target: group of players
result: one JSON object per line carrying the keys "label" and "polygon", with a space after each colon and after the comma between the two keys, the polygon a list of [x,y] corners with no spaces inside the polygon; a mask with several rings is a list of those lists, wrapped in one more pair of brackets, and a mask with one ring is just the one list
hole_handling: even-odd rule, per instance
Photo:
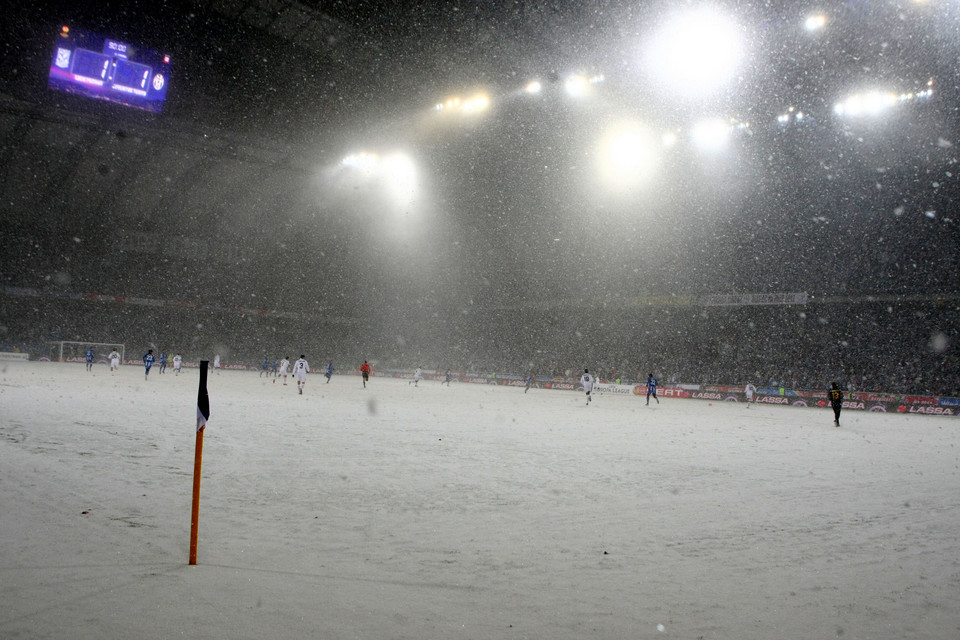
{"label": "group of players", "polygon": [[[158,360],[151,348],[142,358],[145,369],[145,379],[149,380],[149,375],[153,366]],[[121,363],[121,354],[114,348],[108,355],[111,373],[118,371]],[[86,370],[92,372],[95,354],[92,348],[88,348],[85,353]],[[159,355],[159,374],[164,374],[168,363],[168,355],[164,350]],[[178,352],[172,359],[173,368],[175,375],[179,375],[182,367],[182,356]]]}
{"label": "group of players", "polygon": [[[839,427],[839,419],[843,404],[844,396],[837,383],[833,382],[827,393],[828,398],[835,415],[834,426]],[[588,369],[584,369],[580,379],[581,384],[586,394],[586,403],[588,407],[592,399],[591,393],[595,382],[594,376],[590,374]],[[657,380],[651,372],[647,380],[646,406],[650,404],[651,396],[659,405],[659,400],[657,396]],[[756,387],[752,384],[746,384],[745,393],[747,400],[747,409],[754,401],[754,397],[757,392]],[[531,377],[527,377],[527,389],[529,389]]]}
{"label": "group of players", "polygon": [[[596,380],[593,375],[589,373],[589,370],[585,368],[584,372],[581,376],[580,381],[587,398],[586,404],[588,407],[592,399],[591,393]],[[656,378],[653,374],[649,372],[647,382],[646,406],[649,406],[651,397],[659,404],[659,400],[657,394],[657,387],[658,383]],[[527,378],[527,389],[529,389],[531,377]]]}
{"label": "group of players", "polygon": [[[294,363],[291,374],[296,380],[298,392],[302,396],[310,366],[302,353]],[[839,421],[844,395],[835,381],[828,391],[828,398],[835,415],[834,426],[839,428]],[[282,378],[282,383],[285,387],[290,365],[289,357],[284,356],[278,363],[274,362],[274,384],[278,378]],[[593,387],[596,380],[586,367],[580,381],[586,395],[586,405],[591,404]],[[647,380],[646,406],[649,405],[651,397],[659,404],[657,393],[657,380],[651,372]],[[149,379],[150,372],[157,359],[151,348],[143,357],[145,369],[145,379]],[[108,356],[111,373],[119,369],[121,357],[115,348]],[[365,360],[360,369],[364,388],[366,388],[372,368]],[[166,351],[161,351],[159,358],[159,374],[165,374],[168,357]],[[90,347],[85,353],[86,367],[87,371],[93,370],[94,350]],[[182,356],[177,352],[172,361],[175,376],[180,374],[182,365]],[[748,404],[752,402],[757,389],[754,385],[748,384],[745,389]],[[324,374],[328,384],[334,372],[333,362],[329,360]],[[410,383],[417,386],[422,376],[422,368],[418,366]],[[260,375],[269,374],[270,364],[269,360],[265,358]],[[527,375],[525,382],[525,393],[529,390],[534,379],[533,375]],[[451,384],[451,371],[447,370],[442,384]],[[219,369],[220,356],[216,355],[214,361],[214,370]]]}
{"label": "group of players", "polygon": [[[158,359],[154,356],[152,348],[143,356],[143,361],[145,368],[145,378],[147,381],[154,362]],[[182,357],[180,353],[176,353],[172,361],[175,376],[180,374],[182,366]],[[159,374],[161,375],[165,373],[168,357],[166,352],[162,350],[159,356]],[[114,371],[113,360],[113,354],[115,351],[111,355],[111,371]],[[117,356],[117,368],[119,368],[119,356]]]}
{"label": "group of players", "polygon": [[[287,374],[290,367],[289,357],[285,356],[271,368],[270,359],[265,359],[262,365],[260,376],[274,374],[274,385],[278,379],[282,379],[282,385],[287,386],[287,376],[291,375],[295,378],[299,394],[302,395],[306,384],[307,376],[311,371],[309,364],[303,353],[292,365],[292,374]],[[368,362],[364,361],[360,368],[364,389],[366,386],[371,372],[371,368]],[[332,377],[334,369],[333,362],[329,361],[324,372],[328,385]]]}

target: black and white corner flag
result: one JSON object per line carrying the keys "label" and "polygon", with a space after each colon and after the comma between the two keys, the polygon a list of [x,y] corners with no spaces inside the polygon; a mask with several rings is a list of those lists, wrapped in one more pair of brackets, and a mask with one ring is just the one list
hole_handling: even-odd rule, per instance
{"label": "black and white corner flag", "polygon": [[200,378],[198,394],[197,415],[197,431],[203,428],[206,424],[210,414],[209,400],[207,390],[207,377],[209,361],[203,360],[200,363]]}

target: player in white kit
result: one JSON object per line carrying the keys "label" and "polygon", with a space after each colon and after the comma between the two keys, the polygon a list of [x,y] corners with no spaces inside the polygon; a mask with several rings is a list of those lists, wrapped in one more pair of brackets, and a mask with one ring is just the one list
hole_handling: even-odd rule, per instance
{"label": "player in white kit", "polygon": [[[290,366],[289,358],[286,356],[281,359],[279,363],[278,376],[282,376],[283,380],[283,385],[286,386],[287,382],[288,370]],[[276,377],[273,381],[276,382]]]}
{"label": "player in white kit", "polygon": [[422,369],[418,366],[416,369],[412,380],[407,382],[409,384],[411,383],[418,387],[418,383],[422,377]]}
{"label": "player in white kit", "polygon": [[311,371],[303,353],[300,357],[294,364],[293,372],[297,380],[298,392],[302,395],[306,380],[307,374]]}
{"label": "player in white kit", "polygon": [[181,370],[182,364],[182,357],[178,352],[173,359],[173,365],[175,376],[179,374]]}
{"label": "player in white kit", "polygon": [[588,369],[585,369],[580,381],[584,389],[587,399],[586,405],[589,405],[591,401],[591,395],[592,387],[594,383],[594,378],[590,373],[589,375]]}
{"label": "player in white kit", "polygon": [[120,363],[120,355],[114,348],[109,355],[110,365],[110,371],[112,372],[119,369]]}

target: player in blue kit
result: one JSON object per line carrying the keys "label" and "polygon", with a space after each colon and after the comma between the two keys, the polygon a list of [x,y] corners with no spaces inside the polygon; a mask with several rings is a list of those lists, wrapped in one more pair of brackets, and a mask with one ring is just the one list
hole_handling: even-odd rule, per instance
{"label": "player in blue kit", "polygon": [[94,352],[92,348],[88,348],[85,353],[86,365],[86,371],[92,371],[92,367],[94,356]]}
{"label": "player in blue kit", "polygon": [[155,361],[155,357],[152,349],[149,349],[147,353],[143,357],[143,361],[145,368],[145,380],[147,380],[151,369]]}
{"label": "player in blue kit", "polygon": [[651,395],[656,401],[659,405],[659,400],[657,396],[657,381],[651,372],[649,375],[648,373],[647,388],[647,398],[646,403],[648,406]]}
{"label": "player in blue kit", "polygon": [[165,374],[165,369],[167,365],[168,358],[167,354],[165,350],[161,350],[159,362],[159,374]]}
{"label": "player in blue kit", "polygon": [[324,374],[327,380],[327,383],[329,383],[334,369],[332,361],[329,361]]}

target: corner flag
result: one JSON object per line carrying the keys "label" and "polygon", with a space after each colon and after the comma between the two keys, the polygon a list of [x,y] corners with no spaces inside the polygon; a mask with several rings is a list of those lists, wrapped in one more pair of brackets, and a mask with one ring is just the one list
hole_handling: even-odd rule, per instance
{"label": "corner flag", "polygon": [[200,366],[200,378],[198,394],[197,419],[197,429],[198,431],[205,426],[210,415],[209,400],[207,390],[207,377],[208,361],[201,361]]}
{"label": "corner flag", "polygon": [[202,360],[200,364],[200,378],[198,394],[196,442],[193,487],[193,499],[191,515],[191,532],[189,558],[189,565],[196,565],[197,561],[198,530],[199,524],[199,504],[203,438],[204,428],[210,415],[209,400],[207,390],[207,381],[208,361]]}

